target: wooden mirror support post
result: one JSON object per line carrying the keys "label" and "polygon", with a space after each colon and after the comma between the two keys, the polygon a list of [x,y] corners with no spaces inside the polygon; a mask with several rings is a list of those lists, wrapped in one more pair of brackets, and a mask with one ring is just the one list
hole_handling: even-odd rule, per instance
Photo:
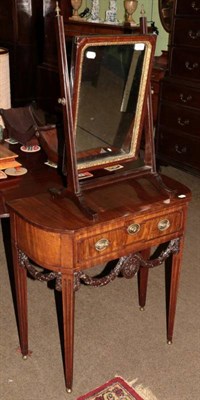
{"label": "wooden mirror support post", "polygon": [[68,67],[65,38],[63,18],[60,14],[60,10],[57,1],[56,6],[56,26],[57,42],[59,43],[58,50],[58,62],[60,82],[61,97],[58,99],[58,103],[62,105],[63,117],[63,124],[65,140],[65,151],[66,153],[65,158],[67,161],[67,178],[66,176],[67,184],[66,182],[67,188],[60,191],[56,189],[50,189],[52,196],[57,196],[61,197],[66,196],[70,197],[77,204],[87,217],[94,220],[97,218],[97,214],[93,210],[89,208],[85,202],[82,192],[81,193],[78,177],[75,142],[73,134],[72,99]]}

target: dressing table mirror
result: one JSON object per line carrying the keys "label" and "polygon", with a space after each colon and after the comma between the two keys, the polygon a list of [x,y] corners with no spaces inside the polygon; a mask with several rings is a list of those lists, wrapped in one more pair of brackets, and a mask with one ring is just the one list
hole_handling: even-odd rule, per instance
{"label": "dressing table mirror", "polygon": [[[136,176],[150,174],[152,182],[169,196],[170,191],[163,184],[155,168],[155,160],[153,134],[152,110],[150,92],[150,79],[156,40],[155,35],[142,34],[138,35],[103,36],[95,35],[78,37],[74,38],[70,69],[69,71],[66,52],[64,28],[62,18],[58,12],[57,22],[58,59],[60,79],[61,97],[58,101],[62,104],[66,153],[64,157],[64,162],[67,184],[67,188],[60,193],[52,191],[54,196],[58,195],[71,197],[87,216],[94,220],[98,218],[98,210],[95,210],[88,205],[86,199],[86,193],[88,189],[110,184],[119,180],[127,180]],[[142,133],[145,133],[145,143],[142,153],[140,147]],[[141,17],[141,28],[144,24],[144,17]]]}
{"label": "dressing table mirror", "polygon": [[144,117],[145,102],[149,80],[155,42],[154,37],[127,36],[117,37],[80,38],[76,39],[77,52],[75,72],[73,79],[74,83],[73,88],[74,92],[73,101],[74,131],[76,147],[77,167],[78,171],[84,171],[100,169],[121,164],[138,159],[139,146]]}

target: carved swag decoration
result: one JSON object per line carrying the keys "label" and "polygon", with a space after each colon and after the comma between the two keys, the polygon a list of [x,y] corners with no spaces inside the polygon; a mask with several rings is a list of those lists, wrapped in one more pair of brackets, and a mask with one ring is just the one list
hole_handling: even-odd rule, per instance
{"label": "carved swag decoration", "polygon": [[[82,282],[87,285],[95,287],[100,287],[106,285],[112,281],[121,274],[124,278],[130,279],[139,271],[140,267],[148,268],[152,268],[156,267],[160,265],[170,256],[179,252],[179,247],[180,239],[178,238],[170,241],[166,249],[160,253],[158,257],[154,259],[150,258],[148,260],[144,259],[140,252],[132,254],[120,258],[116,265],[108,275],[100,278],[92,277],[82,271],[74,272],[74,291],[77,291],[80,287]],[[48,282],[55,279],[55,286],[56,290],[61,291],[62,289],[62,276],[61,272],[43,272],[39,271],[33,264],[31,264],[27,256],[18,248],[18,255],[19,263],[21,267],[26,269],[33,278],[37,280],[42,281]]]}

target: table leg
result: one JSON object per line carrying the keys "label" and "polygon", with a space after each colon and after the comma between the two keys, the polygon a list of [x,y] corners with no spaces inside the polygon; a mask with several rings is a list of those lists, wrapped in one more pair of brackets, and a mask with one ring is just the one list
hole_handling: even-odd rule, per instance
{"label": "table leg", "polygon": [[17,308],[17,316],[19,336],[20,346],[21,352],[24,359],[28,358],[28,323],[27,300],[27,274],[26,269],[22,268],[19,262],[18,255],[18,250],[15,244],[12,244],[13,263],[15,283],[15,288]]}
{"label": "table leg", "polygon": [[170,279],[169,294],[169,298],[167,306],[167,340],[168,344],[171,344],[173,335],[175,316],[176,309],[178,290],[180,278],[181,266],[183,250],[183,244],[184,240],[185,239],[181,238],[179,244],[179,252],[172,255],[171,272]]}
{"label": "table leg", "polygon": [[73,371],[73,363],[74,341],[74,304],[75,300],[74,289],[74,277],[73,273],[68,274],[62,274],[62,293],[63,315],[63,322],[64,344],[64,357],[65,373],[66,389],[69,393],[72,391]]}
{"label": "table leg", "polygon": [[[139,271],[138,272],[138,287],[139,305],[141,310],[143,310],[145,306],[146,302],[147,287],[148,281],[149,268],[144,267],[140,267]],[[142,251],[141,254],[144,259],[148,259],[150,257],[151,249],[152,248],[149,248]]]}

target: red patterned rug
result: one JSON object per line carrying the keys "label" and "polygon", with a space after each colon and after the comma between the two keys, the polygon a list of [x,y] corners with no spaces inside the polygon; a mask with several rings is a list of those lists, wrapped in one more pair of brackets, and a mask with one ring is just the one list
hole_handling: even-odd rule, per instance
{"label": "red patterned rug", "polygon": [[143,400],[135,391],[132,387],[127,384],[122,378],[118,377],[116,377],[99,387],[82,396],[77,398],[76,400]]}

